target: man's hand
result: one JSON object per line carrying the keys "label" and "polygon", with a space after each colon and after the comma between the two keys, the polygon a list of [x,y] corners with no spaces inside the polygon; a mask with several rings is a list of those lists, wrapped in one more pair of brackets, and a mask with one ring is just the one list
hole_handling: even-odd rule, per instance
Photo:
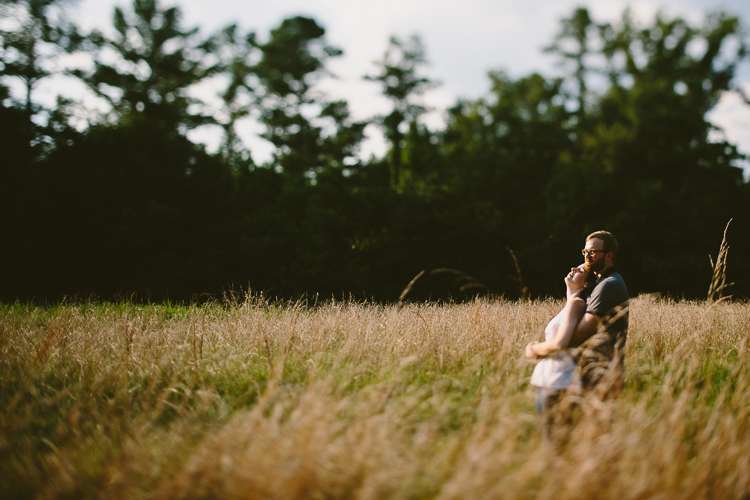
{"label": "man's hand", "polygon": [[533,345],[539,344],[539,342],[537,341],[533,341],[527,345],[525,351],[525,357],[529,359],[536,359],[537,357],[532,348]]}

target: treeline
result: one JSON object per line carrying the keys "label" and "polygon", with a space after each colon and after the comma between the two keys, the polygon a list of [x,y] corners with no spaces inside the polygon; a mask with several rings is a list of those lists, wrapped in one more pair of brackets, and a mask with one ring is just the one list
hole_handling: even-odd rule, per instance
{"label": "treeline", "polygon": [[[293,16],[262,38],[233,25],[207,37],[181,24],[179,7],[164,7],[154,0],[135,0],[127,10],[114,9],[111,34],[83,33],[65,17],[59,0],[3,0],[0,201],[2,225],[0,300],[56,300],[77,297],[189,300],[238,289],[284,298],[307,296],[394,299],[421,270],[451,268],[470,274],[494,293],[517,298],[525,285],[533,296],[560,295],[562,276],[579,261],[585,235],[601,228],[614,232],[622,244],[618,262],[632,292],[663,292],[679,297],[705,297],[711,277],[709,255],[716,256],[728,220],[730,294],[750,296],[750,187],[737,164],[746,157],[716,135],[704,116],[733,84],[734,71],[746,55],[739,19],[722,14],[707,17],[700,26],[659,16],[651,25],[637,26],[626,11],[618,24],[596,23],[583,8],[563,20],[548,50],[559,58],[567,77],[555,78],[534,74],[515,79],[500,71],[489,74],[489,92],[477,100],[460,100],[449,110],[443,130],[429,130],[420,123],[419,95],[436,84],[422,74],[426,54],[418,38],[391,40],[388,50],[366,78],[379,83],[392,104],[392,113],[361,122],[351,119],[346,101],[328,101],[315,89],[330,60],[343,52],[326,44],[323,29],[314,19]],[[36,103],[33,92],[46,78],[57,77],[52,61],[77,52],[88,54],[90,66],[58,71],[81,82],[109,105],[99,112],[83,102],[61,99],[52,109]],[[254,117],[275,150],[271,161],[257,166],[238,135],[237,124]],[[381,126],[391,147],[386,157],[362,161],[355,156],[368,122]],[[214,155],[187,139],[188,133],[203,125],[222,129],[222,145]],[[195,86],[208,83],[220,91],[212,103],[195,98]]]}

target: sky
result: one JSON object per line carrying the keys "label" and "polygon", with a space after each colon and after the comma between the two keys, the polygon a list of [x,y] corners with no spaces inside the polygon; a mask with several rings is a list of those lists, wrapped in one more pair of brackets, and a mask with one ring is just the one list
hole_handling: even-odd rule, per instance
{"label": "sky", "polygon": [[[363,75],[375,73],[374,62],[383,56],[391,34],[403,38],[416,34],[421,37],[429,65],[425,69],[426,75],[442,84],[424,96],[424,103],[435,109],[426,118],[427,126],[438,127],[442,124],[443,111],[459,98],[475,99],[489,92],[490,81],[487,75],[490,70],[503,70],[512,77],[520,77],[535,72],[550,76],[560,71],[553,56],[543,52],[543,47],[552,41],[562,18],[570,16],[576,7],[586,6],[595,22],[617,22],[627,6],[637,19],[649,23],[659,11],[669,17],[678,16],[698,25],[708,13],[722,10],[741,17],[747,31],[750,27],[750,0],[591,0],[587,2],[570,0],[174,0],[164,0],[163,5],[178,5],[183,13],[183,26],[190,27],[198,26],[203,34],[207,34],[234,22],[246,31],[254,31],[262,42],[285,18],[297,15],[311,17],[326,29],[326,42],[343,50],[343,56],[331,59],[327,68],[337,77],[321,82],[321,87],[330,97],[347,100],[354,119],[365,119],[388,111],[388,102],[382,97],[377,84],[363,80]],[[729,141],[738,145],[743,152],[750,155],[750,108],[736,95],[727,94],[709,114],[709,119],[724,130]],[[117,5],[127,8],[130,2],[121,0],[78,0],[70,11],[71,17],[85,29],[111,30],[112,10]],[[267,160],[271,152],[270,144],[255,137],[260,127],[248,124],[241,133],[257,163]],[[367,128],[368,138],[358,155],[363,158],[384,153],[385,144],[376,126]],[[746,61],[738,70],[737,81],[750,92],[750,61]],[[192,139],[206,143],[211,148],[217,141],[210,131],[197,132]]]}

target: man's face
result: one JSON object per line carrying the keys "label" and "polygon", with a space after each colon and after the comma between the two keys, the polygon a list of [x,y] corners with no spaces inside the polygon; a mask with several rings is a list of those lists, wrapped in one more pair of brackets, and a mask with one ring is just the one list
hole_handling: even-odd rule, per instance
{"label": "man's face", "polygon": [[606,255],[603,249],[604,243],[600,238],[592,238],[586,242],[584,250],[586,251],[585,258],[586,263],[590,265],[591,271],[598,273],[603,270],[606,264]]}

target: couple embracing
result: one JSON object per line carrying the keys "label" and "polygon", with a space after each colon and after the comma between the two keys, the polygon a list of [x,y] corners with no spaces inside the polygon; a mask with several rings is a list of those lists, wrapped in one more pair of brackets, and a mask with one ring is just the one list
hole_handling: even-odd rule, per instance
{"label": "couple embracing", "polygon": [[601,400],[616,396],[622,386],[624,375],[625,342],[627,334],[629,297],[627,288],[614,263],[618,248],[617,240],[608,231],[597,231],[587,237],[583,252],[585,263],[575,268],[565,277],[566,301],[564,308],[551,320],[545,329],[545,340],[541,342],[533,341],[526,346],[525,356],[538,361],[529,383],[537,388],[536,410],[543,418],[543,433],[548,434],[552,410],[565,396],[592,393]]}

